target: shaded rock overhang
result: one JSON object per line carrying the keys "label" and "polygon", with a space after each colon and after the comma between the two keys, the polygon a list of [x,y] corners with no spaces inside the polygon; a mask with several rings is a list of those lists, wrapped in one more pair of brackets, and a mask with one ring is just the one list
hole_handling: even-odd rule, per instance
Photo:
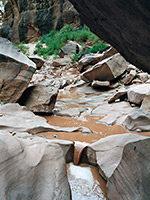
{"label": "shaded rock overhang", "polygon": [[74,4],[75,7],[80,14],[80,20],[84,23],[96,34],[116,48],[122,55],[125,59],[131,63],[144,71],[150,72],[150,0],[125,0],[127,1],[121,0],[118,1],[114,0],[78,0],[80,1],[71,0],[69,1]]}

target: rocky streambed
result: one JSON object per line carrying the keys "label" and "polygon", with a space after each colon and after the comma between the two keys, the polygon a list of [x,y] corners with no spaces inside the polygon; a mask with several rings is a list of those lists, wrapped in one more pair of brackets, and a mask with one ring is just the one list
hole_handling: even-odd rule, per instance
{"label": "rocky streambed", "polygon": [[[90,55],[86,55],[77,63],[72,64],[69,57],[55,59],[51,58],[46,61],[39,58],[30,58],[30,60],[14,47],[7,40],[0,38],[0,49],[0,66],[3,76],[0,83],[1,88],[0,95],[1,100],[0,111],[0,133],[1,153],[0,166],[1,170],[0,177],[0,181],[3,186],[0,195],[2,199],[16,198],[47,200],[71,199],[71,192],[74,199],[104,199],[115,200],[140,199],[144,200],[149,198],[149,181],[150,173],[149,169],[150,151],[150,137],[149,91],[149,83],[150,77],[148,73],[144,73],[129,63],[118,53],[112,47],[105,52]],[[72,162],[77,165],[86,164],[97,167],[97,172],[93,172],[93,169],[73,165]],[[68,166],[68,178],[67,175],[66,162]],[[94,177],[91,172],[95,173]]]}

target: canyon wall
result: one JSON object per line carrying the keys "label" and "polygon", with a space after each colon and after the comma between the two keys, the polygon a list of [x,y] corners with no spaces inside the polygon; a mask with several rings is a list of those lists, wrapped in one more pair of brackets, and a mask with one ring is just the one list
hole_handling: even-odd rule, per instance
{"label": "canyon wall", "polygon": [[63,27],[64,25],[73,23],[77,27],[80,23],[79,15],[71,3],[67,0],[47,0],[43,1],[39,0],[9,0],[6,5],[5,8],[5,12],[3,25],[1,31],[1,35],[9,39],[13,42],[18,43],[21,41],[25,41],[30,42],[38,38],[42,35],[50,32],[50,30],[55,29],[59,29]]}

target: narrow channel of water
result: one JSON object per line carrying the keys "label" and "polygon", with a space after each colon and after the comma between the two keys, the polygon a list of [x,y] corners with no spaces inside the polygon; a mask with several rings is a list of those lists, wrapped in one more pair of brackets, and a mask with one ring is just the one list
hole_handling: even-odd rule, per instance
{"label": "narrow channel of water", "polygon": [[104,180],[99,176],[98,169],[94,167],[86,165],[82,165],[78,166],[72,164],[74,163],[69,163],[71,164],[67,164],[68,179],[69,181],[72,193],[72,200],[107,200],[106,191],[106,184]]}

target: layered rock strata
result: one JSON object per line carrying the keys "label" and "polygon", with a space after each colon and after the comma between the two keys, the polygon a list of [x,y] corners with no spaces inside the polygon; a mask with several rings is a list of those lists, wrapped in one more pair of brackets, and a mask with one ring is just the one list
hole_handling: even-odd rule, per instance
{"label": "layered rock strata", "polygon": [[21,41],[25,41],[30,42],[34,40],[35,38],[39,38],[41,35],[49,33],[51,29],[59,29],[63,27],[64,25],[73,23],[78,26],[80,23],[79,15],[78,14],[71,3],[67,0],[56,0],[52,1],[48,0],[44,1],[36,0],[27,1],[29,0],[18,0],[17,2],[13,0],[9,0],[6,5],[5,8],[4,20],[1,32],[3,37],[5,37],[16,43],[18,43]]}

